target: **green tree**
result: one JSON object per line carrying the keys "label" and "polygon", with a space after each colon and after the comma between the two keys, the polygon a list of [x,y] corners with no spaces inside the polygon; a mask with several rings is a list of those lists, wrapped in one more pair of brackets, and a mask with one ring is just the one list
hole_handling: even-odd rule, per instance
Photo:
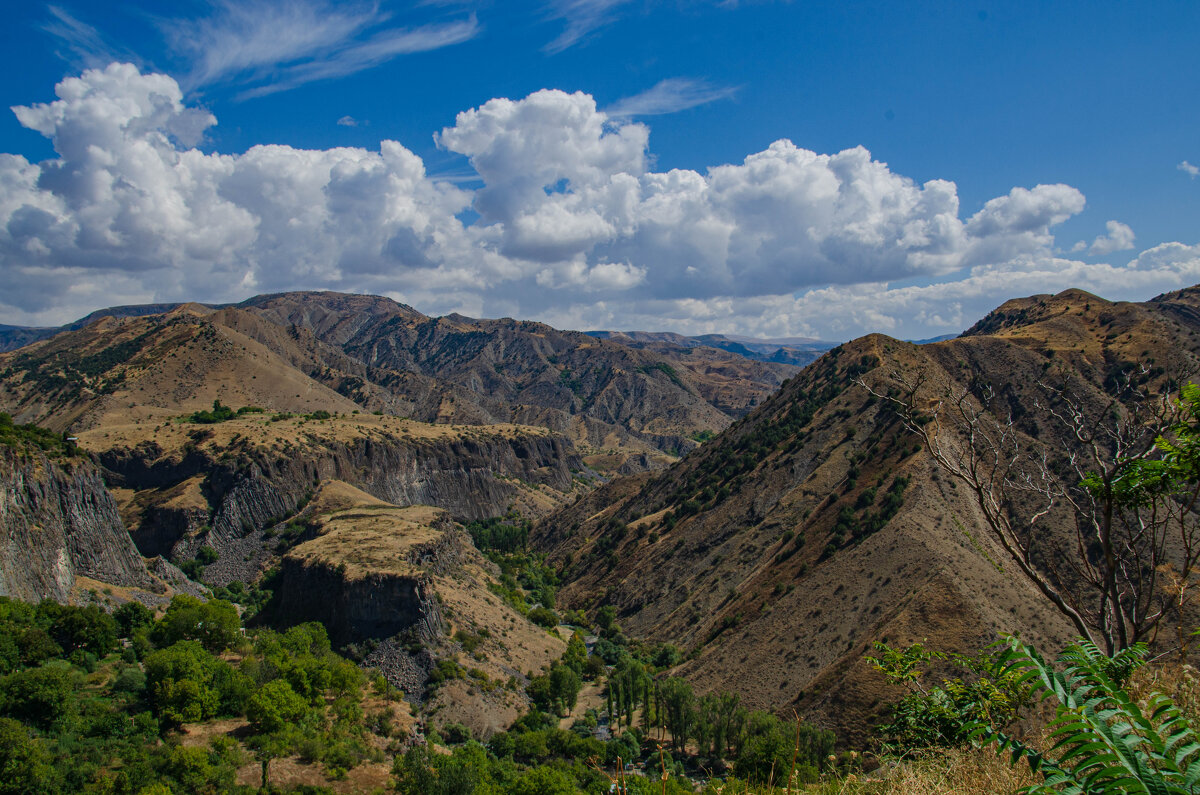
{"label": "green tree", "polygon": [[400,795],[470,795],[474,793],[492,791],[488,786],[491,782],[491,763],[483,746],[475,742],[469,742],[458,748],[450,755],[431,754],[427,746],[415,746],[393,762],[393,786]]}
{"label": "green tree", "polygon": [[210,651],[219,652],[234,646],[240,636],[241,622],[235,607],[226,601],[214,599],[205,602],[193,596],[180,594],[173,598],[162,619],[156,623],[151,634],[153,641],[162,648],[183,640],[198,640]]}
{"label": "green tree", "polygon": [[68,719],[75,711],[75,676],[70,667],[63,663],[53,663],[37,668],[18,671],[0,680],[0,706],[5,714],[45,730]]}
{"label": "green tree", "polygon": [[280,678],[267,683],[250,697],[246,709],[246,715],[257,733],[277,733],[287,726],[300,720],[309,710],[309,703],[294,691],[288,683]]}
{"label": "green tree", "polygon": [[49,633],[63,650],[69,653],[76,650],[85,650],[99,657],[108,653],[115,647],[119,628],[113,617],[96,605],[81,607],[63,605],[45,599],[37,608],[38,619],[47,627]]}
{"label": "green tree", "polygon": [[509,795],[574,795],[578,790],[573,781],[563,772],[550,767],[543,766],[530,769],[519,775],[508,788]]}
{"label": "green tree", "polygon": [[767,713],[751,713],[747,723],[747,736],[743,742],[735,764],[735,773],[740,777],[759,784],[765,784],[773,778],[776,784],[786,781],[794,758],[796,775],[801,782],[815,780],[823,759],[833,752],[836,738],[833,733],[800,723],[792,726]]}
{"label": "green tree", "polygon": [[580,676],[574,669],[566,665],[555,665],[550,672],[550,689],[552,698],[560,704],[565,712],[569,713],[575,707],[582,684]]}
{"label": "green tree", "polygon": [[136,629],[152,625],[154,620],[154,613],[138,601],[129,601],[116,609],[112,615],[117,622],[122,636],[130,638]]}
{"label": "green tree", "polygon": [[586,668],[588,654],[586,645],[579,632],[575,632],[570,639],[567,647],[560,661],[564,665],[570,667],[578,675],[582,677]]}
{"label": "green tree", "polygon": [[232,682],[234,678],[228,664],[213,657],[198,641],[189,640],[180,642],[147,655],[144,662],[149,700],[156,714],[165,721],[176,724],[196,722],[214,717],[221,713],[222,697],[217,684]]}
{"label": "green tree", "polygon": [[695,697],[690,683],[679,677],[669,677],[660,684],[660,692],[664,715],[664,724],[672,736],[672,745],[677,752],[682,752],[693,731],[695,723]]}
{"label": "green tree", "polygon": [[25,795],[36,793],[49,795],[59,790],[50,757],[41,740],[30,735],[29,731],[17,721],[9,718],[0,718],[0,795]]}

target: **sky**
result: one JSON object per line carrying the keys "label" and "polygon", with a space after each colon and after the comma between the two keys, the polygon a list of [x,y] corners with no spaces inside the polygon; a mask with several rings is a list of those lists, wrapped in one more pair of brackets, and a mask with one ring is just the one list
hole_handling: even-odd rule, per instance
{"label": "sky", "polygon": [[1200,280],[1200,2],[784,2],[780,0],[424,0],[367,2],[227,0],[38,3],[16,0],[0,14],[0,202],[0,324],[56,326],[108,305],[171,301],[235,302],[260,293],[319,288],[386,295],[428,313],[543,320],[559,328],[641,330],[843,340],[874,331],[911,340],[958,332],[1007,299],[1076,287],[1113,300],[1143,300]]}

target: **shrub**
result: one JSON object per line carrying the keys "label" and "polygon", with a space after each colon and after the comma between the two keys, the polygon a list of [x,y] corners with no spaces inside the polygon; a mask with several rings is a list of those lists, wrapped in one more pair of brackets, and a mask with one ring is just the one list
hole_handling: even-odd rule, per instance
{"label": "shrub", "polygon": [[540,607],[531,609],[528,614],[528,618],[535,623],[547,629],[553,629],[559,624],[559,616],[552,610]]}
{"label": "shrub", "polygon": [[[994,660],[988,653],[972,657],[928,651],[919,643],[899,651],[881,643],[875,643],[880,656],[867,658],[868,662],[895,684],[909,687],[912,692],[893,705],[890,721],[878,727],[888,738],[892,749],[901,752],[930,748],[962,747],[969,743],[971,733],[980,722],[1002,727],[1011,721],[1019,707],[1028,701],[1028,690],[1016,675],[996,673]],[[970,671],[970,682],[957,678],[944,680],[940,687],[921,688],[917,682],[926,663],[948,659]]]}
{"label": "shrub", "polygon": [[0,706],[5,714],[28,724],[45,729],[66,719],[74,710],[74,677],[69,667],[61,663],[55,663],[38,668],[19,671],[0,680]]}

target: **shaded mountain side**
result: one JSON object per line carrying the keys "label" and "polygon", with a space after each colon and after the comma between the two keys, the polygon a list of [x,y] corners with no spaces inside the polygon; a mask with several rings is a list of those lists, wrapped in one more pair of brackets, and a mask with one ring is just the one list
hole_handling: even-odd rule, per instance
{"label": "shaded mountain side", "polygon": [[4,546],[0,559],[0,594],[34,602],[46,597],[62,602],[69,600],[77,577],[83,576],[117,585],[150,588],[154,583],[122,523],[116,503],[106,489],[98,468],[81,458],[52,460],[38,451],[19,452],[0,445],[0,536]]}
{"label": "shaded mountain side", "polygon": [[[863,379],[881,393],[896,386],[896,378],[925,379],[931,390],[995,391],[990,408],[1001,419],[1014,418],[1022,432],[1070,449],[1066,435],[1035,408],[1047,400],[1042,384],[1056,384],[1099,412],[1122,379],[1160,386],[1176,374],[1197,372],[1200,293],[1194,289],[1144,303],[1111,303],[1079,291],[1008,302],[961,338],[918,346],[874,334],[836,348],[794,377],[760,407],[662,473],[612,482],[538,524],[533,542],[571,572],[561,600],[572,608],[614,604],[623,627],[636,637],[679,643],[695,655],[678,669],[702,689],[738,689],[752,706],[789,714],[793,706],[832,724],[853,742],[882,707],[882,682],[861,660],[876,639],[901,644],[928,638],[932,645],[969,652],[1001,631],[1018,631],[1047,650],[1069,639],[1073,632],[990,538],[968,491],[942,473],[888,404],[858,385]],[[1038,565],[1061,564],[1073,551],[1068,538],[1073,517],[1059,510],[1046,518]]]}
{"label": "shaded mountain side", "polygon": [[100,470],[86,457],[57,455],[0,443],[0,595],[33,602],[48,598],[62,603],[101,600],[112,602],[135,600],[151,605],[165,603],[176,592],[199,594],[202,589],[189,581],[177,568],[161,558],[143,560],[123,525],[115,500],[105,486]]}
{"label": "shaded mountain side", "polygon": [[429,320],[427,316],[409,306],[385,297],[359,294],[348,294],[325,291],[297,291],[253,296],[237,305],[239,309],[251,310],[277,325],[285,327],[295,326],[311,331],[316,338],[335,346],[342,346],[365,330],[373,327],[382,321],[400,319],[414,323]]}
{"label": "shaded mountain side", "polygon": [[59,327],[25,327],[0,324],[0,353],[10,351],[49,337],[61,331]]}
{"label": "shaded mountain side", "polygon": [[[506,405],[550,409],[619,428],[658,447],[660,438],[686,440],[685,449],[693,445],[689,437],[726,426],[729,420],[769,393],[790,373],[786,368],[764,365],[713,351],[713,363],[694,355],[685,362],[591,338],[579,332],[556,330],[544,324],[511,320],[478,320],[457,315],[431,319],[386,299],[321,293],[262,296],[242,305],[280,324],[310,329],[318,339],[338,344],[347,354],[372,367],[418,373],[453,384]],[[349,298],[359,302],[367,298],[379,303],[368,312],[344,302]],[[677,449],[657,447],[671,454]]]}

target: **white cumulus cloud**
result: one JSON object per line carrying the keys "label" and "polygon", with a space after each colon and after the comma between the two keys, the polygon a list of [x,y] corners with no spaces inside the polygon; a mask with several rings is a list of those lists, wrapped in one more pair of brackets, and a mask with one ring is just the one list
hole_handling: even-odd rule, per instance
{"label": "white cumulus cloud", "polygon": [[[1165,243],[1122,265],[1089,264],[1056,256],[1053,227],[1085,209],[1084,195],[1066,184],[1017,187],[964,218],[954,182],[934,179],[918,184],[858,147],[823,155],[782,139],[733,163],[698,169],[653,170],[648,126],[607,115],[588,94],[545,90],[517,100],[497,98],[462,113],[435,137],[440,147],[467,157],[479,180],[472,189],[427,175],[423,161],[399,142],[384,140],[375,150],[353,147],[311,150],[269,144],[238,153],[208,153],[195,146],[216,120],[206,109],[188,106],[176,80],[114,63],[59,83],[56,101],[13,109],[20,123],[49,137],[57,155],[41,164],[0,153],[0,322],[40,324],[62,322],[104,305],[151,300],[235,300],[256,292],[320,288],[389,294],[428,312],[537,318],[572,327],[642,328],[845,337],[873,329],[918,338],[960,329],[1007,296],[1069,287],[1142,294],[1195,282],[1200,264],[1195,247]],[[1097,256],[1131,247],[1133,231],[1114,220],[1088,250]]]}
{"label": "white cumulus cloud", "polygon": [[1107,256],[1115,252],[1129,250],[1134,248],[1135,235],[1132,229],[1127,225],[1115,220],[1108,220],[1106,224],[1107,233],[1098,237],[1088,246],[1081,241],[1072,250],[1081,250],[1087,248],[1089,254],[1093,256]]}

